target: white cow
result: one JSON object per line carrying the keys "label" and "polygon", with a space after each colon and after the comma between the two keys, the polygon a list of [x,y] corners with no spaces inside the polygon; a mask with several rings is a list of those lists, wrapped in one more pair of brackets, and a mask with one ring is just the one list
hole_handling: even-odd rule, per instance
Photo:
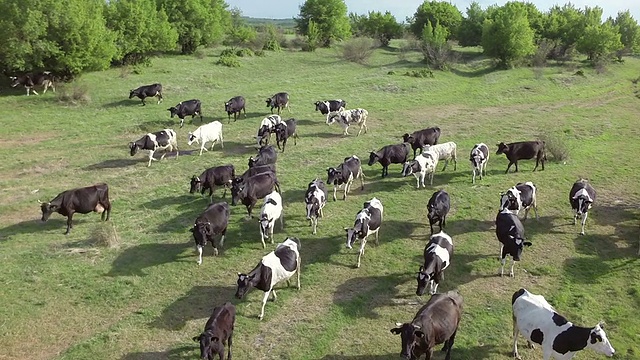
{"label": "white cow", "polygon": [[199,127],[193,132],[188,132],[188,146],[195,142],[200,144],[201,146],[199,155],[202,155],[203,150],[210,151],[206,149],[206,143],[210,141],[212,142],[211,147],[212,151],[216,142],[220,142],[221,147],[224,148],[223,144],[222,125],[219,121],[213,121],[213,122],[203,125]]}
{"label": "white cow", "polygon": [[273,238],[273,234],[276,220],[280,218],[281,230],[283,229],[283,207],[281,195],[276,190],[264,197],[264,203],[261,209],[260,219],[259,217],[261,240],[264,249],[266,247],[265,242],[265,238],[269,238],[272,244],[274,243]]}
{"label": "white cow", "polygon": [[438,162],[438,156],[435,152],[426,151],[415,157],[414,161],[409,161],[404,163],[402,172],[403,176],[407,176],[413,174],[417,181],[416,187],[419,189],[421,185],[426,188],[424,181],[427,174],[430,176],[430,185],[433,186],[433,178]]}
{"label": "white cow", "polygon": [[366,134],[368,129],[366,122],[368,115],[368,111],[361,108],[346,110],[336,112],[327,116],[327,125],[330,125],[338,121],[343,129],[343,135],[349,135],[348,130],[349,126],[355,124],[360,126],[357,136],[359,136],[364,128]]}
{"label": "white cow", "polygon": [[448,142],[443,144],[431,145],[425,145],[423,148],[423,152],[428,151],[438,154],[438,160],[445,160],[445,164],[442,170],[443,172],[451,159],[454,163],[454,172],[457,167],[457,158],[456,154],[457,146],[454,142]]}

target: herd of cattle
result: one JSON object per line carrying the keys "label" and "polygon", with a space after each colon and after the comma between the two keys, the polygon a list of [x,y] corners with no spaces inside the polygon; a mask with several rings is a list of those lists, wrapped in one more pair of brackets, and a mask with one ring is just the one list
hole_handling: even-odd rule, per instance
{"label": "herd of cattle", "polygon": [[[449,360],[462,312],[463,298],[458,292],[437,293],[437,289],[453,259],[453,239],[444,231],[450,206],[450,195],[442,189],[432,194],[427,206],[431,235],[424,249],[424,261],[417,273],[417,296],[423,295],[428,286],[431,297],[410,322],[398,325],[390,331],[401,336],[401,356],[406,359],[431,358],[435,345],[442,344]],[[266,248],[265,239],[274,244],[273,233],[277,221],[283,226],[283,201],[279,182],[276,173],[277,151],[269,142],[271,134],[276,134],[277,147],[284,152],[287,138],[298,138],[295,119],[284,120],[272,110],[289,109],[289,94],[278,93],[265,100],[273,115],[264,118],[258,128],[256,139],[260,147],[256,156],[249,158],[247,171],[238,176],[232,164],[213,167],[190,179],[190,192],[204,194],[208,189],[210,201],[216,186],[231,190],[233,205],[244,204],[250,218],[258,200],[264,199],[259,218],[259,227],[262,245]],[[542,346],[544,359],[571,359],[579,349],[589,348],[611,357],[614,352],[601,324],[591,327],[579,327],[566,320],[541,296],[521,289],[513,294],[513,355],[518,359],[517,338],[521,332],[531,347],[536,343]],[[444,161],[443,172],[451,160],[457,169],[457,145],[453,142],[439,143],[441,128],[432,127],[403,135],[403,143],[389,145],[370,153],[368,165],[382,164],[382,177],[387,177],[389,164],[402,164],[402,176],[414,175],[419,189],[428,174],[431,186],[438,162]],[[495,221],[497,238],[500,244],[501,277],[507,256],[512,258],[510,276],[514,277],[514,264],[521,259],[523,248],[533,244],[525,239],[523,224],[517,215],[524,209],[524,221],[532,207],[537,218],[536,187],[531,181],[517,184],[501,194],[500,205]],[[253,287],[265,292],[259,319],[263,318],[265,305],[270,295],[276,298],[275,285],[297,274],[297,288],[300,289],[300,240],[294,237],[289,237],[261,259],[249,273],[238,273],[236,297],[240,299]],[[316,178],[309,183],[305,195],[306,216],[314,235],[328,198],[327,184],[333,185],[333,201],[337,199],[336,193],[341,187],[345,201],[355,179],[360,179],[361,189],[366,184],[361,161],[356,155],[350,155],[338,165],[327,169],[327,181]],[[50,201],[41,204],[42,222],[55,212],[67,217],[66,235],[71,231],[73,213],[102,212],[102,220],[109,220],[111,209],[108,184],[97,184],[92,186],[64,191]],[[192,339],[200,344],[202,358],[211,359],[217,354],[223,360],[226,345],[230,360],[236,308],[228,302],[215,308],[202,333]],[[212,202],[195,220],[191,230],[198,253],[198,266],[202,263],[203,248],[210,242],[216,255],[223,246],[231,209],[227,202]],[[379,230],[383,223],[384,208],[381,200],[373,196],[356,214],[353,227],[346,228],[346,247],[351,248],[359,239],[360,245],[356,266],[360,267],[368,236],[374,235],[377,243]],[[317,101],[314,108],[325,116],[327,124],[340,123],[346,136],[349,126],[356,125],[366,132],[367,109],[346,110],[346,102],[342,100]],[[518,172],[518,160],[536,159],[535,172],[540,162],[544,171],[545,143],[540,140],[497,144],[497,154],[505,154],[509,161],[507,173],[513,164]],[[131,157],[141,150],[149,151],[149,167],[154,159],[154,152],[161,151],[179,153],[176,132],[170,128],[145,135],[129,145]],[[574,212],[574,225],[581,216],[583,235],[588,212],[596,198],[596,192],[587,180],[581,179],[574,183],[569,192],[569,201]],[[199,142],[201,156],[207,142],[211,142],[211,151],[217,142],[223,147],[222,124],[216,120],[188,133],[188,145]],[[474,145],[469,155],[472,171],[472,183],[485,174],[490,152],[486,143]],[[23,85],[29,94],[36,85],[56,90],[49,72],[12,78],[12,86]],[[186,116],[202,118],[201,101],[195,99],[182,102],[168,109],[171,117],[178,116],[182,128]],[[152,84],[131,90],[129,98],[138,97],[144,106],[146,97],[157,97],[159,103],[163,100],[161,84]],[[245,98],[237,96],[224,103],[229,122],[243,112],[246,118]],[[440,232],[434,233],[434,224]]]}

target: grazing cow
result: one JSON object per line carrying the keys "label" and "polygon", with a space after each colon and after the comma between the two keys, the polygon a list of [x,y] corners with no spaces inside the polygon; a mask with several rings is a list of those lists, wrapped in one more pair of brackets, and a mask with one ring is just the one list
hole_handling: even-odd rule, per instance
{"label": "grazing cow", "polygon": [[489,150],[487,145],[483,143],[479,143],[474,146],[471,151],[469,160],[471,161],[472,169],[472,183],[475,184],[476,173],[477,173],[482,181],[483,175],[483,171],[486,177],[486,169],[489,157]]}
{"label": "grazing cow", "polygon": [[525,241],[524,232],[524,227],[517,216],[507,209],[504,209],[498,213],[495,223],[496,225],[496,236],[501,244],[500,251],[501,268],[500,269],[500,276],[503,276],[503,271],[506,260],[506,256],[509,255],[512,257],[510,276],[514,278],[514,268],[515,262],[520,260],[524,246],[532,246],[531,242]]}
{"label": "grazing cow", "polygon": [[305,199],[307,218],[310,222],[310,226],[312,226],[312,232],[315,236],[317,227],[318,217],[323,217],[323,209],[326,204],[328,194],[325,182],[317,178],[310,182],[305,195]]}
{"label": "grazing cow", "polygon": [[276,108],[279,115],[281,112],[281,110],[285,108],[291,112],[289,106],[289,94],[285,92],[281,92],[276,94],[271,97],[266,99],[266,107],[270,107],[271,112],[273,115],[273,109]]}
{"label": "grazing cow", "polygon": [[234,183],[231,190],[232,194],[232,205],[234,206],[238,203],[245,205],[248,213],[248,218],[252,217],[251,212],[258,200],[263,198],[273,191],[274,188],[281,193],[279,184],[275,174],[271,172],[267,172],[252,176],[241,183]]}
{"label": "grazing cow", "polygon": [[38,95],[34,88],[36,86],[43,86],[43,93],[44,95],[49,87],[55,92],[54,79],[53,75],[48,71],[38,73],[34,74],[28,74],[20,76],[12,76],[8,78],[11,80],[11,87],[15,87],[21,85],[25,87],[27,92],[27,97],[32,92],[37,95]]}
{"label": "grazing cow", "polygon": [[501,211],[505,209],[512,211],[517,216],[523,208],[525,211],[524,221],[525,219],[526,221],[529,210],[533,207],[536,218],[538,220],[536,194],[536,186],[531,182],[526,182],[524,183],[519,183],[515,186],[509,189],[505,193],[501,193],[501,204],[500,209]]}
{"label": "grazing cow", "polygon": [[456,156],[457,149],[457,145],[453,142],[448,142],[443,144],[431,145],[425,145],[423,148],[423,152],[428,151],[437,154],[439,160],[445,160],[444,166],[442,170],[443,172],[451,159],[454,163],[454,172],[457,168],[457,154]]}
{"label": "grazing cow", "polygon": [[582,216],[582,226],[580,234],[583,235],[585,234],[584,230],[586,221],[588,216],[588,211],[592,206],[593,203],[596,199],[596,192],[595,190],[586,179],[580,179],[573,184],[569,194],[569,201],[575,213],[574,218],[574,225],[576,224],[578,216]]}
{"label": "grazing cow", "polygon": [[284,280],[289,284],[289,280],[295,272],[297,275],[297,289],[300,290],[300,254],[299,256],[300,243],[299,239],[293,237],[289,237],[282,243],[278,244],[275,250],[264,256],[258,265],[247,274],[238,273],[236,298],[242,299],[247,292],[253,287],[265,292],[262,303],[261,313],[258,318],[262,321],[264,314],[264,309],[270,293],[273,293],[273,301],[277,298],[276,291],[273,289],[275,285]]}
{"label": "grazing cow", "polygon": [[273,238],[273,234],[276,220],[280,219],[281,231],[283,228],[283,205],[281,196],[277,191],[273,191],[264,198],[264,203],[261,209],[260,218],[259,217],[261,239],[263,248],[266,248],[265,239],[266,238],[270,239],[272,245],[274,243]]}
{"label": "grazing cow", "polygon": [[[164,129],[164,130],[152,133],[148,133],[138,140],[134,142],[129,142],[130,155],[133,156],[140,150],[149,150],[149,159],[148,166],[150,166],[152,161],[158,161],[153,156],[156,151],[165,150],[172,152],[175,147],[176,153],[176,159],[178,158],[179,152],[177,144],[177,135],[173,129]],[[167,151],[165,151],[159,160],[162,160],[165,156]]]}
{"label": "grazing cow", "polygon": [[[214,255],[218,256],[218,247],[222,250],[224,242],[230,214],[230,210],[228,204],[225,202],[210,204],[200,216],[196,218],[194,225],[190,230],[193,234],[199,257],[197,262],[199,266],[202,262],[202,256],[203,250],[209,240],[214,248]],[[213,238],[218,235],[222,235],[218,246],[216,246]]]}
{"label": "grazing cow", "polygon": [[364,179],[365,177],[362,170],[360,160],[355,154],[350,157],[346,157],[343,163],[335,167],[331,167],[327,169],[328,177],[327,184],[334,184],[333,199],[336,202],[336,194],[337,188],[344,186],[343,200],[346,200],[346,196],[354,180],[360,178],[362,191],[364,188]]}
{"label": "grazing cow", "polygon": [[406,143],[390,145],[385,146],[378,151],[371,151],[370,154],[368,165],[371,166],[378,162],[382,165],[382,176],[383,178],[388,175],[388,166],[391,164],[401,164],[405,163],[408,159],[410,144]]}
{"label": "grazing cow", "polygon": [[518,172],[518,160],[524,160],[536,158],[536,164],[533,170],[535,172],[540,162],[542,166],[542,170],[544,170],[544,162],[546,161],[545,146],[545,141],[526,141],[524,142],[517,142],[506,144],[503,142],[497,144],[498,149],[497,150],[496,155],[505,154],[509,161],[505,174],[509,171],[510,167],[515,163],[515,172]]}
{"label": "grazing cow", "polygon": [[203,119],[201,112],[201,101],[197,99],[193,99],[191,100],[185,101],[178,103],[175,107],[171,107],[167,109],[170,113],[172,118],[177,115],[180,120],[180,128],[184,127],[183,126],[185,117],[191,115],[193,119],[198,114],[202,123]]}
{"label": "grazing cow", "polygon": [[212,142],[210,150],[213,150],[215,143],[219,141],[221,148],[224,148],[223,142],[222,125],[219,121],[214,121],[204,125],[199,126],[194,132],[188,132],[188,146],[195,142],[200,144],[200,150],[199,155],[201,156],[203,151],[210,151],[206,149],[206,143],[210,141]]}
{"label": "grazing cow", "polygon": [[426,187],[424,181],[427,174],[430,176],[430,184],[432,187],[433,178],[438,162],[438,158],[437,154],[430,152],[422,152],[424,153],[417,155],[413,161],[408,161],[404,163],[402,173],[403,177],[413,174],[416,179],[416,188]]}
{"label": "grazing cow", "polygon": [[223,198],[226,196],[227,188],[231,188],[232,181],[235,177],[235,170],[234,166],[229,164],[206,169],[200,176],[193,175],[190,182],[190,193],[194,193],[198,191],[203,195],[206,190],[209,189],[209,196],[211,201],[215,186],[224,186]]}
{"label": "grazing cow", "polygon": [[429,285],[429,295],[436,294],[439,283],[444,280],[444,271],[450,264],[450,260],[453,253],[453,243],[451,237],[442,231],[438,233],[430,236],[430,240],[425,247],[424,252],[424,265],[420,267],[417,277],[417,286],[416,295],[421,296],[424,294],[427,285]]}
{"label": "grazing cow", "polygon": [[92,186],[74,189],[65,191],[57,195],[54,199],[49,202],[39,202],[41,205],[42,216],[41,221],[46,222],[52,213],[56,212],[67,217],[67,227],[65,235],[69,234],[72,227],[72,219],[74,213],[86,214],[94,211],[101,214],[101,219],[105,221],[109,220],[111,208],[108,192],[108,185],[103,183]]}
{"label": "grazing cow", "polygon": [[330,113],[342,111],[346,109],[346,102],[340,99],[332,100],[319,101],[315,102],[315,110],[320,111],[322,115],[328,116]]}
{"label": "grazing cow", "polygon": [[294,145],[297,145],[298,134],[297,133],[297,123],[295,119],[292,118],[285,121],[275,125],[274,129],[275,135],[276,133],[276,138],[278,149],[280,149],[280,144],[282,141],[282,152],[284,152],[285,148],[288,138],[293,137],[294,141]]}
{"label": "grazing cow", "polygon": [[148,97],[158,97],[157,105],[161,103],[163,99],[162,92],[162,85],[158,83],[155,84],[142,86],[137,88],[130,91],[129,99],[132,99],[134,96],[140,98],[142,101],[142,106],[146,105],[145,99]]}
{"label": "grazing cow", "polygon": [[361,244],[358,255],[356,268],[360,268],[361,258],[364,252],[367,237],[370,235],[375,234],[376,245],[379,245],[379,231],[383,218],[383,206],[379,199],[374,198],[364,203],[363,207],[364,208],[357,213],[353,228],[345,228],[347,235],[346,247],[351,249],[356,240],[360,240]]}
{"label": "grazing cow", "polygon": [[451,360],[451,351],[462,315],[463,299],[461,295],[453,290],[443,294],[433,294],[425,306],[422,306],[410,323],[396,323],[397,327],[390,329],[391,333],[401,335],[402,347],[400,355],[403,359],[410,360],[417,360],[425,353],[427,360],[432,359],[433,351],[434,347],[439,344],[444,343],[442,351],[446,351],[445,360]]}
{"label": "grazing cow", "polygon": [[513,355],[515,359],[521,359],[517,347],[517,339],[520,332],[526,338],[529,346],[533,348],[532,342],[542,346],[544,360],[554,359],[559,360],[571,360],[578,351],[589,348],[600,354],[610,357],[615,354],[615,350],[608,339],[601,322],[593,327],[582,327],[574,325],[556,311],[546,300],[543,296],[531,293],[522,287],[512,295],[513,322]]}
{"label": "grazing cow", "polygon": [[228,116],[228,122],[230,123],[231,113],[234,117],[234,122],[237,121],[237,116],[242,112],[244,113],[244,117],[246,118],[245,99],[241,96],[237,96],[232,98],[228,101],[224,103],[225,107],[225,111],[227,112]]}
{"label": "grazing cow", "polygon": [[445,226],[446,228],[446,217],[450,209],[450,199],[449,194],[443,190],[439,190],[434,192],[429,201],[427,206],[428,210],[428,214],[427,216],[430,224],[431,234],[433,234],[433,225],[437,222],[441,232]]}
{"label": "grazing cow", "polygon": [[232,360],[232,338],[234,329],[236,309],[234,305],[227,301],[225,304],[214,308],[213,313],[205,325],[204,331],[198,336],[191,338],[196,342],[200,342],[201,359],[214,360],[215,355],[218,355],[220,360],[224,360],[224,346],[228,341],[228,359]]}
{"label": "grazing cow", "polygon": [[248,165],[250,168],[252,167],[264,165],[275,164],[277,160],[277,152],[272,145],[265,145],[258,148],[258,153],[255,158],[251,156],[248,161]]}
{"label": "grazing cow", "polygon": [[276,174],[276,164],[268,164],[266,165],[262,165],[250,167],[240,176],[233,179],[233,184],[240,184],[250,177],[261,173],[270,172]]}
{"label": "grazing cow", "polygon": [[359,108],[357,109],[345,110],[332,114],[327,117],[327,125],[330,125],[336,122],[340,124],[343,129],[343,135],[349,135],[348,130],[349,126],[355,124],[360,126],[357,136],[359,136],[364,128],[366,134],[368,129],[366,122],[368,115],[368,111],[364,109]]}
{"label": "grazing cow", "polygon": [[405,133],[402,137],[404,142],[411,144],[413,151],[414,160],[416,156],[416,150],[421,149],[426,145],[437,145],[441,132],[440,127],[433,127],[425,129],[416,131],[411,134]]}
{"label": "grazing cow", "polygon": [[259,146],[262,146],[268,144],[272,133],[275,132],[276,125],[282,123],[282,118],[278,115],[271,115],[266,117],[262,120],[256,135],[256,139]]}

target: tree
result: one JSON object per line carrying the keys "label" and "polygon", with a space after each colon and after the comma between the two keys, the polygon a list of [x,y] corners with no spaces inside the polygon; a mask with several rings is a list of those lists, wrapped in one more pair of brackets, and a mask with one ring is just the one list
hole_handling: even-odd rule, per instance
{"label": "tree", "polygon": [[246,46],[252,42],[256,38],[257,34],[256,30],[252,27],[248,26],[242,18],[242,14],[239,8],[235,8],[230,11],[230,25],[223,43],[224,45],[233,47],[240,46]]}
{"label": "tree", "polygon": [[616,28],[610,22],[606,22],[603,24],[587,26],[582,37],[578,41],[576,45],[577,50],[587,55],[589,61],[595,61],[600,60],[612,55],[617,51],[624,47],[620,39],[620,34]]}
{"label": "tree", "polygon": [[418,37],[422,36],[424,27],[428,22],[431,24],[439,24],[447,30],[449,34],[449,39],[454,38],[462,21],[462,15],[456,6],[444,1],[424,1],[424,3],[418,7],[415,13],[411,19],[408,19],[410,24],[410,30]]}
{"label": "tree", "polygon": [[463,18],[459,27],[457,38],[461,46],[477,46],[481,44],[482,36],[482,29],[483,23],[486,17],[486,12],[483,10],[478,2],[473,1],[466,10],[466,17]]}
{"label": "tree", "polygon": [[423,32],[421,37],[422,41],[421,46],[425,61],[430,67],[445,71],[448,68],[451,57],[451,46],[447,39],[449,36],[448,29],[436,22],[433,26],[429,20],[423,29]]}
{"label": "tree", "polygon": [[493,11],[490,18],[486,19],[483,27],[482,42],[483,49],[485,54],[498,60],[501,66],[506,67],[512,67],[517,61],[521,60],[535,52],[534,37],[534,33],[529,24],[527,17],[527,11],[520,3],[508,2],[504,6],[500,7]]}
{"label": "tree", "polygon": [[380,12],[369,12],[367,16],[363,15],[349,14],[352,31],[356,36],[365,36],[377,39],[384,46],[388,46],[391,39],[401,37],[403,32],[403,28],[401,24],[398,23],[393,15],[388,11],[383,14]]}
{"label": "tree", "polygon": [[299,16],[295,19],[297,32],[308,37],[309,29],[309,22],[314,21],[320,34],[320,42],[322,46],[328,47],[332,40],[344,40],[349,38],[351,34],[351,29],[349,19],[347,15],[347,7],[343,0],[307,0],[304,4],[300,6]]}
{"label": "tree", "polygon": [[317,25],[313,20],[310,20],[308,24],[308,28],[307,32],[306,39],[307,50],[312,51],[316,50],[320,44],[321,40],[321,35],[320,30]]}
{"label": "tree", "polygon": [[616,18],[613,22],[620,34],[620,40],[624,47],[619,55],[620,56],[628,54],[640,52],[640,27],[634,18],[633,19],[628,9],[627,11],[618,13]]}

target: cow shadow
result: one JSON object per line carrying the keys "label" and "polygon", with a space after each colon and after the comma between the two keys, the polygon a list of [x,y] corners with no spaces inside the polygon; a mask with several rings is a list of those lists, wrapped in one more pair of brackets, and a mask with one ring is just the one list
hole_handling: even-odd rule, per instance
{"label": "cow shadow", "polygon": [[[303,203],[305,199],[305,195],[307,190],[308,189],[304,188],[299,188],[289,188],[282,191],[282,200],[284,204],[299,203],[297,202]],[[327,195],[329,198],[333,195],[331,193]],[[332,200],[331,198],[326,200]]]}
{"label": "cow shadow", "polygon": [[383,224],[381,225],[380,232],[381,244],[384,240],[386,242],[404,238],[411,239],[416,239],[422,241],[426,241],[428,238],[428,228],[424,229],[426,230],[425,235],[416,233],[417,228],[424,228],[424,223],[415,221],[383,220]]}
{"label": "cow shadow", "polygon": [[469,233],[481,232],[482,233],[491,231],[495,229],[495,220],[467,219],[451,219],[447,218],[447,225],[445,231],[447,234],[453,237]]}
{"label": "cow shadow", "polygon": [[[300,255],[301,257],[301,263],[303,267],[317,263],[331,264],[341,266],[347,266],[332,259],[332,256],[339,254],[340,250],[344,246],[343,237],[333,236],[317,237],[320,235],[311,235],[311,227],[308,227],[306,233],[300,233],[301,243]],[[317,230],[318,234],[322,234],[322,218],[319,221]]]}
{"label": "cow shadow", "polygon": [[297,125],[306,126],[317,125],[322,124],[326,124],[326,119],[321,121],[321,120],[316,121],[305,119],[296,119]]}
{"label": "cow shadow", "polygon": [[[61,236],[66,230],[66,217],[61,218],[51,218],[46,222],[41,222],[39,218],[37,219],[26,220],[21,222],[10,225],[0,229],[0,242],[7,241],[13,236],[27,234],[32,234],[59,229]],[[82,216],[75,216],[73,220],[74,228],[81,224],[86,223]]]}
{"label": "cow shadow", "polygon": [[175,128],[179,127],[180,119],[158,119],[156,120],[148,121],[137,125],[137,128],[142,132],[155,132],[160,131],[166,128]]}
{"label": "cow shadow", "polygon": [[130,353],[125,355],[120,358],[120,360],[156,360],[160,359],[175,360],[183,360],[196,358],[199,354],[199,350],[198,346],[195,342],[193,346],[182,346],[178,348],[166,351],[154,352],[140,352]]}
{"label": "cow shadow", "polygon": [[[457,345],[459,343],[455,342],[451,351],[452,357],[455,357],[455,359],[464,360],[468,360],[485,359],[490,358],[492,354],[500,354],[511,357],[513,352],[506,350],[506,351],[502,349],[498,350],[494,345],[476,346],[461,347]],[[437,349],[439,351],[441,347],[440,345]]]}
{"label": "cow shadow", "polygon": [[[478,279],[497,277],[499,265],[497,250],[496,253],[491,255],[479,254],[462,254],[454,251],[451,266],[445,270],[445,280],[439,285],[438,290],[443,292],[459,288],[461,286],[472,282]],[[488,258],[495,258],[495,266],[496,272],[486,273],[480,273],[476,268],[475,262],[484,260]],[[424,261],[422,255],[420,258],[421,266]],[[415,268],[417,273],[419,266]],[[478,267],[481,268],[480,264]]]}
{"label": "cow shadow", "polygon": [[137,158],[112,159],[110,159],[94,164],[86,166],[82,169],[85,171],[91,171],[105,169],[114,169],[123,168],[139,164],[140,163],[144,163],[148,162],[148,158],[137,157]]}
{"label": "cow shadow", "polygon": [[125,276],[147,276],[146,269],[168,263],[179,261],[192,261],[193,256],[191,254],[187,255],[181,255],[191,244],[186,241],[179,243],[151,243],[138,245],[128,248],[121,252],[113,262],[110,271],[105,275],[110,277]]}
{"label": "cow shadow", "polygon": [[335,132],[326,132],[306,133],[307,132],[299,134],[301,138],[309,137],[313,138],[332,139],[346,138],[350,136],[348,135],[342,135],[341,133]]}
{"label": "cow shadow", "polygon": [[[455,342],[451,352],[453,358],[461,360],[472,360],[489,358],[491,354],[495,354],[499,353],[493,345],[483,346],[460,347]],[[397,346],[397,352],[384,355],[327,355],[321,358],[321,360],[398,360],[401,347],[400,337],[395,335],[389,335],[397,337],[397,343],[393,346]],[[438,353],[444,354],[440,350],[443,345],[437,345],[434,350],[434,358],[442,358]],[[511,355],[511,352],[503,352],[507,355]]]}
{"label": "cow shadow", "polygon": [[224,140],[224,147],[220,150],[224,156],[242,156],[246,157],[246,161],[243,163],[246,167],[248,163],[248,157],[257,155],[258,151],[255,149],[259,146],[256,141],[252,141],[248,143],[243,143]]}
{"label": "cow shadow", "polygon": [[124,99],[107,103],[102,105],[102,108],[108,109],[110,108],[123,107],[142,106],[141,101],[137,98],[133,98],[135,99]]}
{"label": "cow shadow", "polygon": [[[398,353],[394,353],[383,355],[326,355],[319,360],[397,360],[399,357],[399,351]],[[455,349],[455,344],[454,347]]]}

